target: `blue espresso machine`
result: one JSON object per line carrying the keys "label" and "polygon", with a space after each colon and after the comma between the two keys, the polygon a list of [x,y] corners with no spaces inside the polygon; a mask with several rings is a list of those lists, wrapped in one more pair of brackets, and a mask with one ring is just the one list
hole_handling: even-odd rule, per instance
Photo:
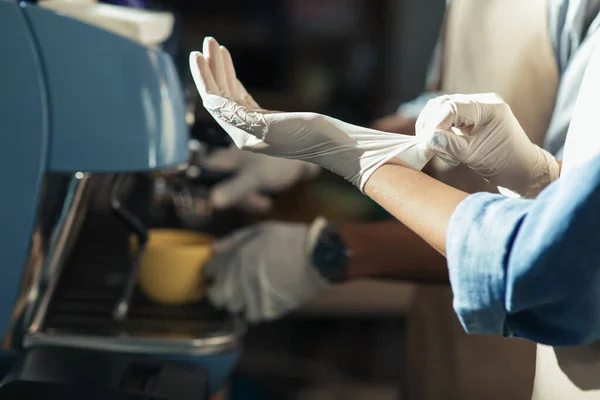
{"label": "blue espresso machine", "polygon": [[74,398],[146,398],[172,400],[202,399],[218,391],[227,380],[236,364],[243,327],[239,321],[202,303],[183,307],[167,307],[152,303],[137,291],[135,283],[140,252],[132,261],[127,241],[132,233],[145,240],[144,226],[127,199],[135,176],[144,176],[172,170],[188,162],[189,154],[186,112],[180,82],[170,57],[158,49],[150,49],[119,36],[31,4],[0,0],[0,130],[3,140],[0,150],[1,219],[0,228],[0,333],[3,339],[0,354],[0,399],[69,398],[66,393],[72,390]]}

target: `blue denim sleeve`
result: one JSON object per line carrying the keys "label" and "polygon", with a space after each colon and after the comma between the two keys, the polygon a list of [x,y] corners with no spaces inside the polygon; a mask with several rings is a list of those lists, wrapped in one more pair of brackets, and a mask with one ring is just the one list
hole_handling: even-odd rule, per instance
{"label": "blue denim sleeve", "polygon": [[447,235],[447,254],[450,277],[454,295],[454,308],[466,331],[478,334],[502,334],[506,336],[516,336],[555,346],[584,344],[600,339],[600,155],[582,167],[567,174],[551,185],[534,200],[511,199],[498,195],[480,193],[470,196],[461,203],[451,218]]}

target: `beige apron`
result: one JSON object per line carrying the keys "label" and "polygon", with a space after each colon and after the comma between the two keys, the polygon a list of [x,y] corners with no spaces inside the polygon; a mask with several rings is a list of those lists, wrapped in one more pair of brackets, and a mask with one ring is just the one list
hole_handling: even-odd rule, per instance
{"label": "beige apron", "polygon": [[[446,17],[441,89],[447,93],[471,93],[498,92],[510,105],[533,142],[542,143],[552,113],[559,81],[559,75],[548,32],[547,0],[454,0]],[[408,346],[408,397],[412,400],[494,399],[528,400],[531,394],[534,371],[535,345],[528,342],[489,336],[467,336],[459,323],[451,307],[452,293],[447,287],[420,287],[417,291],[409,319]],[[495,190],[492,186],[484,187],[482,179],[463,165],[435,176],[465,191]]]}
{"label": "beige apron", "polygon": [[509,105],[532,141],[538,145],[542,144],[552,114],[559,82],[559,73],[549,34],[547,5],[549,0],[455,0],[451,4],[446,22],[444,44],[441,89],[446,93],[469,93],[494,92],[500,94]]}
{"label": "beige apron", "polygon": [[[538,348],[533,400],[579,400],[600,399],[600,342],[592,345],[573,348],[556,348],[539,345]],[[591,56],[575,107],[565,146],[562,171],[563,175],[575,167],[579,166],[600,153],[600,130],[598,123],[598,118],[600,107],[600,46],[596,45]],[[600,34],[596,34],[596,40],[600,39]]]}

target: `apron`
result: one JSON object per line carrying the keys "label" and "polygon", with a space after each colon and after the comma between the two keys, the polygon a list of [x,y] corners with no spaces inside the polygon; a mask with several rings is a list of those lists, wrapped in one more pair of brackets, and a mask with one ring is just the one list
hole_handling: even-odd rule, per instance
{"label": "apron", "polygon": [[[447,13],[442,40],[443,54],[441,88],[444,93],[462,93],[466,94],[496,92],[508,103],[533,142],[541,144],[551,117],[559,82],[559,73],[549,34],[547,0],[454,0]],[[452,293],[448,287],[418,287],[408,319],[407,371],[409,375],[407,393],[409,399],[427,400],[456,399],[467,400],[492,399],[530,399],[534,375],[535,345],[527,341],[489,336],[468,336],[460,325],[452,308]],[[435,177],[467,192],[496,191],[465,165],[450,169],[436,168]]]}
{"label": "apron", "polygon": [[449,9],[445,29],[441,86],[442,92],[450,94],[457,93],[470,94],[488,92],[498,93],[509,105],[533,143],[541,145],[550,121],[559,84],[559,72],[549,33],[548,18],[548,0],[454,0]]}
{"label": "apron", "polygon": [[[600,399],[600,342],[591,345],[567,348],[553,348],[549,346],[538,345],[535,382],[532,400],[577,400]],[[598,126],[598,113],[600,105],[600,46],[596,45],[591,56],[574,110],[572,120],[566,140],[561,174],[565,174],[570,170],[588,161],[600,152],[600,134]],[[596,34],[594,40],[598,42],[600,35]]]}

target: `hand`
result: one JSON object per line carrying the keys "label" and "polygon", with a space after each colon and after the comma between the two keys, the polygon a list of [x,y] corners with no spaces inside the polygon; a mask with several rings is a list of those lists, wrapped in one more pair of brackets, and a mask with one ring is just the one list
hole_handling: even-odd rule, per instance
{"label": "hand", "polygon": [[396,133],[408,135],[415,135],[415,126],[416,120],[409,118],[403,116],[395,113],[383,117],[379,119],[375,120],[371,126],[372,129],[378,130],[386,132]]}
{"label": "hand", "polygon": [[240,230],[216,244],[217,254],[206,267],[206,278],[212,282],[208,290],[208,297],[215,306],[226,309],[233,313],[243,313],[248,321],[257,322],[274,319],[306,303],[330,285],[313,267],[311,261],[312,252],[319,234],[326,224],[325,219],[319,218],[312,225],[270,222]]}
{"label": "hand", "polygon": [[507,104],[497,94],[476,94],[474,95],[445,95],[429,101],[417,120],[416,133],[422,144],[439,155],[445,160],[454,159],[467,165],[487,180],[496,185],[505,193],[503,187],[523,197],[534,197],[559,175],[559,165],[552,155],[532,143]]}
{"label": "hand", "polygon": [[211,189],[210,197],[215,208],[222,209],[234,206],[239,206],[245,209],[258,212],[268,211],[273,203],[270,198],[261,193],[262,191],[279,192],[287,189],[303,179],[309,179],[316,176],[320,170],[319,166],[302,161],[281,159],[264,155],[241,151],[235,147],[230,148],[216,151],[201,161],[203,167],[220,172],[233,172],[237,174],[232,178],[216,185]]}
{"label": "hand", "polygon": [[375,170],[385,163],[396,157],[416,169],[421,169],[430,158],[428,151],[419,147],[417,140],[413,137],[382,132],[349,124],[327,116],[314,113],[293,113],[270,111],[261,108],[248,93],[237,78],[229,52],[212,38],[207,38],[204,43],[203,53],[193,52],[190,56],[190,66],[204,106],[220,125],[232,138],[238,148],[277,157],[306,161],[319,165],[343,177],[357,186],[362,190],[366,181]]}

